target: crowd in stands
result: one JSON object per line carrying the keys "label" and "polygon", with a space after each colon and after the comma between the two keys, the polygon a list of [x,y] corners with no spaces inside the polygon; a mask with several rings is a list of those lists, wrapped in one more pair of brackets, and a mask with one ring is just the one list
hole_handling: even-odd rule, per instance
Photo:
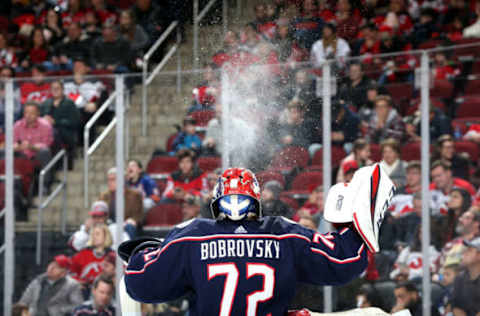
{"label": "crowd in stands", "polygon": [[[479,283],[480,277],[480,115],[477,73],[480,41],[480,2],[472,0],[375,0],[278,0],[254,6],[255,20],[236,31],[231,29],[224,34],[223,48],[214,54],[205,66],[202,82],[193,87],[192,103],[177,133],[170,135],[165,147],[156,151],[144,170],[141,161],[128,161],[126,173],[124,240],[196,217],[210,217],[209,204],[220,171],[222,154],[228,154],[223,132],[226,128],[241,132],[242,141],[231,159],[251,163],[261,185],[264,215],[283,216],[323,233],[331,229],[322,217],[323,208],[322,129],[321,67],[329,59],[336,58],[333,68],[336,91],[332,99],[332,182],[348,182],[359,168],[379,161],[398,187],[380,233],[381,253],[369,257],[369,266],[360,285],[339,289],[350,294],[349,299],[337,302],[338,308],[378,306],[393,312],[407,308],[415,315],[421,315],[420,279],[423,269],[430,269],[434,286],[431,315],[478,315],[480,311]],[[15,149],[42,164],[52,155],[51,144],[58,142],[68,149],[76,146],[78,140],[71,127],[89,118],[109,93],[103,82],[86,80],[85,75],[93,71],[122,72],[136,69],[135,57],[150,44],[169,21],[160,1],[138,0],[131,9],[119,12],[108,5],[112,1],[92,0],[90,7],[71,0],[67,9],[51,9],[40,1],[26,7],[34,12],[34,19],[13,20],[25,9],[23,2],[15,2],[10,11],[17,36],[0,35],[1,75],[11,77],[30,68],[35,80],[19,87],[18,121],[15,128],[35,134],[35,138],[20,136]],[[36,287],[37,294],[24,296],[20,302],[35,310],[42,295],[65,294],[61,308],[73,308],[92,296],[92,300],[75,309],[74,315],[84,315],[109,309],[113,290],[109,279],[113,274],[111,255],[115,216],[116,169],[107,171],[108,191],[98,196],[85,222],[69,241],[76,254],[71,257],[55,257],[46,272],[33,281],[26,291]],[[421,58],[412,50],[455,45],[467,45],[447,50],[439,50],[431,54],[431,80],[429,124],[431,151],[429,197],[421,196],[420,129],[420,90],[414,85]],[[257,96],[255,112],[231,116],[224,123],[220,67],[239,77],[247,76]],[[421,223],[422,199],[428,199],[431,213],[430,267],[423,267],[421,248]],[[45,82],[45,72],[73,71],[72,82]],[[186,310],[183,302],[175,302],[155,312],[160,315],[180,315]],[[19,52],[15,40],[26,32],[28,21],[33,25],[28,32],[31,50]],[[261,148],[252,155],[252,143]],[[380,58],[375,54],[400,53]],[[316,305],[306,299],[302,306]],[[71,285],[71,292],[58,290]],[[43,54],[37,53],[46,47],[52,48]],[[262,67],[260,76],[254,67]],[[56,308],[53,304],[40,308]]]}

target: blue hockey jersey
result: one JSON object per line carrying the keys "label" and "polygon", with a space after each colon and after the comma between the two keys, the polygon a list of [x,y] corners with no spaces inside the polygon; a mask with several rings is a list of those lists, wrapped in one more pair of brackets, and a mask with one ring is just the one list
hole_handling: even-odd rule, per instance
{"label": "blue hockey jersey", "polygon": [[293,298],[296,282],[306,282],[321,285],[336,285],[348,282],[363,272],[367,265],[367,249],[362,240],[355,231],[348,228],[330,234],[322,235],[281,217],[264,217],[259,220],[245,220],[236,222],[228,220],[195,219],[179,225],[171,231],[160,248],[152,248],[146,249],[132,256],[127,267],[125,278],[127,291],[132,298],[139,301],[149,303],[163,302],[190,293],[190,315],[243,315],[251,316],[258,315],[285,315],[290,301]]}

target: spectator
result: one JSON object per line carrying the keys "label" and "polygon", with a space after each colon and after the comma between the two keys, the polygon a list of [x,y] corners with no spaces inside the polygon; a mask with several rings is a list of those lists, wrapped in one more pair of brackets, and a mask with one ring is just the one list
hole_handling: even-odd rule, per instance
{"label": "spectator", "polygon": [[85,20],[84,31],[87,36],[88,36],[88,40],[90,43],[94,43],[101,35],[100,21],[94,11],[91,10],[87,10],[85,14]]}
{"label": "spectator", "polygon": [[467,248],[463,254],[462,260],[462,264],[465,268],[465,271],[459,274],[455,279],[453,287],[453,293],[451,303],[452,310],[454,316],[469,315],[479,315],[480,311],[480,291],[477,290],[480,288],[480,236],[470,241],[464,241],[464,244]]}
{"label": "spectator", "polygon": [[89,239],[87,243],[87,247],[75,254],[72,258],[71,272],[74,278],[80,282],[85,286],[89,286],[101,272],[101,263],[110,252],[112,252],[111,245],[112,247],[112,237],[108,228],[105,224],[99,223],[91,228]]}
{"label": "spectator", "polygon": [[358,164],[354,159],[343,164],[342,168],[344,176],[344,182],[348,183],[349,182],[353,179],[354,172],[358,170]]}
{"label": "spectator", "polygon": [[13,67],[17,67],[18,65],[18,61],[14,51],[12,47],[9,47],[8,39],[6,33],[0,32],[0,67],[8,66]]}
{"label": "spectator", "polygon": [[34,159],[39,162],[41,168],[47,165],[51,158],[51,147],[54,140],[52,127],[47,120],[39,117],[40,113],[37,103],[27,102],[24,106],[24,111],[23,118],[14,123],[14,151],[20,153],[31,159]]}
{"label": "spectator", "polygon": [[434,9],[429,8],[425,8],[427,9],[422,9],[418,23],[414,25],[412,33],[414,36],[411,37],[412,43],[413,41],[414,46],[418,46],[423,43],[431,39],[435,36],[438,36],[438,32],[436,20],[437,15]]}
{"label": "spectator", "polygon": [[[420,296],[418,290],[413,282],[401,282],[396,285],[394,290],[395,300],[396,298],[395,305],[390,312],[394,313],[400,311],[404,309],[408,309],[412,316],[421,316],[423,312],[422,311],[422,304]],[[431,315],[435,316],[439,315],[437,311],[432,307]]]}
{"label": "spectator", "polygon": [[259,44],[263,42],[263,40],[257,30],[255,26],[251,24],[246,24],[243,29],[243,38],[244,38],[243,42],[241,46],[242,50],[248,52],[248,55],[258,55],[259,45]]}
{"label": "spectator", "polygon": [[361,308],[376,307],[382,308],[384,304],[382,300],[381,294],[377,292],[377,291],[373,286],[369,287],[365,285],[360,288],[360,289],[356,296],[357,308]]}
{"label": "spectator", "polygon": [[72,70],[73,66],[73,61],[77,59],[90,60],[91,54],[90,56],[88,37],[86,34],[83,34],[81,26],[77,23],[74,22],[69,25],[67,31],[67,36],[56,46],[54,56],[52,59],[53,64],[62,69]]}
{"label": "spectator", "polygon": [[382,95],[376,98],[374,112],[367,124],[368,125],[366,139],[373,143],[379,143],[388,138],[393,138],[399,141],[402,139],[404,132],[404,125],[402,119],[394,107],[393,109],[391,97]]}
{"label": "spectator", "polygon": [[29,49],[26,56],[21,63],[22,68],[27,69],[32,65],[37,64],[41,64],[45,66],[48,70],[54,70],[53,66],[49,60],[51,56],[51,52],[44,37],[43,30],[40,28],[35,28],[32,32],[30,39],[29,45]]}
{"label": "spectator", "polygon": [[372,81],[364,75],[363,67],[361,63],[354,62],[349,65],[348,77],[345,81],[341,86],[339,90],[339,98],[345,101],[345,103],[354,105],[358,109],[363,105],[367,103],[367,94],[368,88],[372,85]]}
{"label": "spectator", "polygon": [[147,174],[143,170],[143,166],[139,160],[129,160],[127,167],[126,176],[127,182],[127,186],[138,191],[142,194],[143,198],[143,207],[144,211],[150,210],[159,200],[159,194],[157,186],[155,181]]}
{"label": "spectator", "polygon": [[302,206],[294,215],[292,218],[293,220],[298,222],[300,218],[303,214],[310,215],[312,216],[323,212],[324,208],[324,197],[323,186],[320,185],[313,188],[313,189],[309,195],[307,200]]}
{"label": "spectator", "polygon": [[206,185],[202,191],[201,194],[202,206],[200,212],[201,217],[206,218],[213,218],[210,208],[210,204],[215,194],[214,189],[218,181],[218,177],[221,175],[222,169],[218,168],[213,171],[208,173],[206,177]]}
{"label": "spectator", "polygon": [[29,309],[27,305],[21,303],[17,303],[12,306],[12,316],[30,316]]}
{"label": "spectator", "polygon": [[46,41],[50,46],[54,47],[61,41],[64,36],[64,33],[62,25],[62,20],[59,12],[53,8],[48,9],[44,23],[44,33]]}
{"label": "spectator", "polygon": [[[437,139],[443,135],[451,133],[451,120],[439,109],[431,105],[430,106],[429,122],[430,130],[430,139],[433,141]],[[405,140],[408,142],[418,142],[421,140],[420,133],[421,124],[420,113],[421,112],[417,111],[409,122],[406,123],[406,131]]]}
{"label": "spectator", "polygon": [[201,169],[199,169],[195,162],[197,157],[193,151],[187,149],[179,150],[176,155],[178,159],[178,169],[169,176],[167,181],[167,185],[163,194],[163,198],[173,200],[182,201],[191,196],[199,196],[203,188],[203,180],[205,175]]}
{"label": "spectator", "polygon": [[223,42],[223,48],[217,52],[212,56],[212,61],[217,67],[221,67],[225,62],[230,62],[234,61],[238,58],[239,54],[239,43],[240,41],[238,33],[232,30],[228,30],[225,35]]}
{"label": "spectator", "polygon": [[341,146],[345,148],[350,152],[353,145],[352,143],[358,138],[360,132],[359,128],[360,124],[360,120],[357,114],[350,110],[348,106],[341,101],[332,109],[332,123],[331,130],[332,144],[335,145]]}
{"label": "spectator", "polygon": [[124,39],[118,36],[114,25],[105,22],[102,29],[102,37],[97,39],[97,41],[93,44],[92,53],[93,62],[96,69],[105,69],[113,72],[122,73],[128,72],[130,63],[133,56],[130,44]]}
{"label": "spectator", "polygon": [[251,24],[255,26],[258,30],[258,27],[264,23],[265,23],[266,19],[266,8],[265,4],[261,3],[258,4],[254,6],[255,19]]}
{"label": "spectator", "polygon": [[62,82],[57,80],[52,83],[51,90],[52,98],[48,99],[41,105],[43,117],[51,124],[54,130],[55,140],[58,145],[65,145],[67,150],[69,169],[73,170],[73,161],[75,154],[75,149],[77,142],[77,138],[80,121],[80,114],[73,101],[66,97],[64,93],[64,87]]}
{"label": "spectator", "polygon": [[219,81],[218,78],[219,74],[219,70],[216,64],[212,63],[206,65],[203,70],[202,77],[203,75],[203,81],[193,89],[193,100],[192,105],[188,111],[188,113],[201,110],[211,109],[215,103],[218,92]]}
{"label": "spectator", "polygon": [[[124,190],[124,209],[125,227],[131,239],[136,236],[136,229],[143,224],[143,209],[142,194],[136,190],[125,187]],[[99,200],[105,201],[108,205],[109,209],[109,218],[114,221],[116,220],[116,172],[117,174],[116,168],[113,167],[108,170],[107,174],[108,190],[104,192],[100,195]]]}
{"label": "spectator", "polygon": [[440,315],[447,315],[452,313],[450,302],[451,302],[453,293],[453,287],[454,281],[458,274],[460,269],[459,263],[450,263],[443,266],[441,270],[440,284],[443,286],[444,290],[441,297],[436,304],[437,305],[437,309]]}
{"label": "spectator", "polygon": [[303,100],[306,106],[306,110],[308,115],[312,117],[320,117],[321,113],[321,109],[317,105],[315,101],[316,100],[315,89],[315,82],[313,77],[306,68],[299,68],[295,73],[294,81],[290,87],[283,93],[282,100]]}
{"label": "spectator", "polygon": [[460,74],[460,70],[451,62],[447,58],[445,51],[440,51],[435,53],[434,58],[434,63],[432,66],[432,74],[435,80],[454,80],[456,76]]}
{"label": "spectator", "polygon": [[107,254],[107,255],[104,259],[101,264],[102,269],[101,276],[106,276],[104,277],[110,278],[114,281],[115,281],[116,273],[116,256],[115,252],[111,252]]}
{"label": "spectator", "polygon": [[[409,245],[401,250],[395,262],[394,267],[390,274],[390,278],[399,281],[414,280],[422,277],[423,269],[422,244],[421,240],[422,230],[421,225],[417,225],[413,239],[409,244]],[[430,270],[434,271],[434,262],[439,258],[439,253],[432,244],[429,246],[430,266]]]}
{"label": "spectator", "polygon": [[299,219],[298,224],[311,230],[316,231],[318,226],[318,223],[313,216],[306,214],[302,214]]}
{"label": "spectator", "polygon": [[268,216],[282,216],[288,218],[292,218],[293,212],[287,204],[280,200],[280,194],[283,190],[282,185],[278,181],[272,180],[267,182],[264,186],[261,194],[262,202],[262,211],[263,215]]}
{"label": "spectator", "polygon": [[362,18],[359,10],[354,10],[352,7],[352,1],[348,0],[339,0],[337,4],[336,16],[337,28],[338,30],[337,35],[342,38],[349,42],[351,42],[357,38],[357,34],[362,21],[361,22]]}
{"label": "spectator", "polygon": [[320,35],[324,26],[324,22],[321,18],[317,16],[317,1],[313,0],[303,0],[300,13],[298,17],[292,21],[293,37],[300,47],[308,50],[312,49],[312,45],[319,39]]}
{"label": "spectator", "polygon": [[32,68],[32,80],[24,82],[20,86],[20,102],[23,104],[28,101],[32,101],[40,104],[47,100],[51,95],[50,87],[50,83],[45,80],[46,69],[41,65],[33,65]]}
{"label": "spectator", "polygon": [[[64,92],[67,98],[68,98],[74,102],[81,116],[81,125],[79,131],[79,145],[83,145],[84,126],[108,97],[108,92],[102,81],[92,78],[86,79],[90,69],[85,60],[78,59],[73,62],[73,78],[65,82],[64,87]],[[92,143],[96,135],[96,129],[98,125],[105,125],[109,123],[113,114],[113,110],[107,109],[93,126],[90,133],[90,138],[89,142]]]}
{"label": "spectator", "polygon": [[196,218],[200,217],[201,201],[200,197],[198,196],[189,196],[183,201],[182,206],[182,221],[187,221]]}
{"label": "spectator", "polygon": [[[89,212],[89,217],[85,220],[84,224],[80,226],[80,229],[73,234],[70,238],[68,244],[77,252],[82,250],[87,247],[87,245],[91,231],[91,228],[98,224],[104,224],[108,226],[110,233],[112,237],[112,245],[116,244],[116,223],[112,222],[108,217],[109,211],[108,204],[103,201],[97,201],[92,204],[91,210]],[[129,240],[129,236],[124,230],[123,236],[123,241]],[[125,230],[128,231],[128,229],[126,226]]]}
{"label": "spectator", "polygon": [[370,145],[366,140],[362,138],[358,138],[358,139],[354,141],[353,146],[352,153],[343,159],[340,163],[340,167],[337,173],[336,181],[337,183],[341,182],[345,182],[343,170],[343,166],[348,162],[353,160],[357,162],[358,169],[359,168],[373,163],[370,159],[371,152],[370,151]]}
{"label": "spectator", "polygon": [[135,55],[140,55],[144,53],[149,43],[149,39],[147,35],[140,25],[136,24],[135,17],[132,10],[125,10],[121,12],[119,22],[120,32],[123,36],[130,44],[131,48]]}
{"label": "spectator", "polygon": [[323,28],[322,35],[322,39],[314,43],[311,50],[311,61],[314,67],[318,68],[322,66],[325,61],[329,59],[337,59],[336,65],[340,68],[344,67],[346,59],[350,54],[351,50],[349,45],[344,39],[337,37],[336,32],[336,27],[331,24],[325,24]]}
{"label": "spectator", "polygon": [[161,8],[155,1],[149,0],[136,0],[136,3],[133,5],[132,10],[136,19],[136,21],[149,36],[150,40],[150,43],[154,44],[153,43],[166,29],[170,23],[173,19],[172,18],[169,11],[164,8]]}
{"label": "spectator", "polygon": [[117,16],[115,12],[115,8],[110,6],[109,4],[105,3],[105,0],[91,0],[91,7],[90,9],[94,11],[97,16],[99,17],[100,23],[104,24],[106,23],[114,25],[117,21]]}
{"label": "spectator", "polygon": [[396,241],[401,243],[410,244],[413,240],[418,227],[421,223],[422,213],[422,199],[421,190],[409,196],[411,197],[409,203],[404,206],[404,208],[399,211],[395,212],[393,209],[391,213],[395,219],[394,221]]}
{"label": "spectator", "polygon": [[98,276],[93,283],[91,294],[91,300],[86,301],[82,304],[74,309],[72,316],[111,316],[115,315],[115,308],[112,303],[112,298],[115,292],[115,287],[114,283],[112,279],[102,275]]}
{"label": "spectator", "polygon": [[461,154],[456,153],[455,148],[455,143],[453,137],[447,134],[443,135],[437,139],[437,144],[436,148],[437,154],[436,153],[437,159],[446,161],[450,163],[453,177],[460,178],[469,181],[470,176],[469,171],[470,164],[468,159]]}
{"label": "spectator", "polygon": [[400,159],[400,145],[398,141],[394,139],[386,139],[381,143],[380,148],[382,157],[382,161],[380,163],[392,181],[395,183],[396,187],[403,187],[406,183],[406,171],[407,163]]}
{"label": "spectator", "polygon": [[278,56],[280,62],[283,63],[287,62],[292,54],[294,46],[294,42],[290,31],[289,24],[289,20],[286,18],[279,18],[276,23],[277,25],[275,33],[272,41],[277,52]]}
{"label": "spectator", "polygon": [[449,198],[446,204],[448,209],[447,214],[446,222],[446,226],[443,230],[445,238],[444,242],[447,242],[457,236],[455,225],[457,224],[458,220],[471,206],[471,195],[465,190],[461,188],[453,188],[449,194]]}
{"label": "spectator", "polygon": [[475,191],[472,185],[468,182],[459,178],[453,177],[450,164],[440,160],[433,162],[431,168],[431,173],[432,183],[430,184],[431,200],[432,207],[434,214],[442,213],[446,212],[445,204],[448,200],[448,196],[453,188],[461,188],[467,191],[472,197],[475,195]]}
{"label": "spectator", "polygon": [[442,249],[440,258],[439,259],[439,266],[442,266],[451,261],[460,259],[464,249],[463,244],[464,241],[470,241],[480,236],[480,214],[472,209],[471,208],[459,217],[457,224],[456,222],[455,231],[458,236],[446,243]]}
{"label": "spectator", "polygon": [[294,99],[287,105],[286,117],[284,121],[270,123],[270,131],[274,138],[280,146],[300,146],[307,148],[316,143],[320,143],[320,127],[317,121],[305,116],[306,106],[302,100]]}
{"label": "spectator", "polygon": [[31,281],[26,289],[23,293],[19,303],[27,305],[32,316],[60,315],[65,316],[70,315],[75,306],[79,305],[82,301],[81,287],[79,283],[70,277],[68,273],[71,266],[71,259],[64,255],[57,255],[49,264],[45,273],[41,274]]}
{"label": "spectator", "polygon": [[196,133],[196,121],[193,117],[187,116],[183,121],[183,129],[175,138],[173,142],[173,146],[174,150],[169,154],[173,155],[180,150],[185,149],[193,150],[198,154],[200,153],[202,144],[202,140],[200,138]]}
{"label": "spectator", "polygon": [[479,38],[480,36],[480,6],[477,5],[476,7],[476,11],[477,19],[473,24],[467,27],[463,30],[463,37],[468,38]]}

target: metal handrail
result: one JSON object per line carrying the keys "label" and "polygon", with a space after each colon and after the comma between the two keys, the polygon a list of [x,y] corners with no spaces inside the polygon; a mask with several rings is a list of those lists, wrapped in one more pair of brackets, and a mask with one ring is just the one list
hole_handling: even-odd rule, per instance
{"label": "metal handrail", "polygon": [[84,128],[84,146],[83,150],[84,154],[84,201],[85,207],[88,207],[88,159],[89,145],[90,131],[93,126],[100,117],[108,108],[115,99],[116,93],[117,92],[113,92],[94,114],[89,120],[86,124]]}
{"label": "metal handrail", "polygon": [[[36,255],[36,260],[37,266],[41,264],[42,237],[43,219],[43,211],[57,196],[63,190],[62,204],[63,208],[62,214],[61,225],[62,233],[66,234],[66,200],[67,178],[67,157],[66,150],[62,148],[55,156],[40,172],[39,177],[38,209],[37,232]],[[63,157],[63,179],[52,192],[48,196],[44,201],[44,186],[45,176],[55,165]]]}
{"label": "metal handrail", "polygon": [[[199,0],[194,0],[193,3],[193,69],[198,69],[199,58],[198,53],[198,45],[199,25],[201,21],[212,7],[215,4],[216,0],[210,0],[205,6],[199,14]],[[228,25],[228,0],[222,0],[222,15],[223,31],[225,35]]]}
{"label": "metal handrail", "polygon": [[[181,60],[180,53],[178,49],[181,41],[181,35],[178,21],[174,21],[169,26],[162,34],[143,57],[142,70],[142,135],[146,137],[147,127],[147,117],[148,113],[147,96],[148,90],[147,92],[148,85],[152,82],[154,78],[166,64],[173,55],[173,54],[177,53],[177,93],[179,93],[181,89],[181,79],[180,75],[181,69]],[[172,33],[174,29],[177,29],[177,36],[176,43],[162,59],[160,63],[156,66],[150,75],[148,75],[148,64],[151,57],[158,48],[168,37]]]}

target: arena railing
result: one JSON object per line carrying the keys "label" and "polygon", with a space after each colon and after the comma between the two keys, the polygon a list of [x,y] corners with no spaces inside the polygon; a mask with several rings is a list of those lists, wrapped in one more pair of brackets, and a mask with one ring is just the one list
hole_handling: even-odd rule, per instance
{"label": "arena railing", "polygon": [[[36,261],[37,265],[41,265],[42,243],[43,217],[43,212],[54,199],[62,192],[62,204],[61,227],[62,234],[66,234],[66,223],[67,193],[67,180],[68,164],[67,153],[65,149],[61,149],[55,156],[39,173],[38,194],[38,209],[37,230],[36,253]],[[62,170],[63,176],[60,182],[44,200],[45,188],[45,180],[46,174],[52,170],[61,159],[63,162]]]}
{"label": "arena railing", "polygon": [[[193,69],[196,70],[198,69],[199,61],[199,31],[200,23],[216,2],[218,0],[210,0],[205,6],[199,13],[199,0],[194,0],[193,3]],[[228,0],[222,0],[222,13],[223,33],[225,34],[227,30],[228,24]],[[237,8],[241,8],[241,4],[237,4]],[[240,0],[236,2],[241,2]]]}
{"label": "arena railing", "polygon": [[[145,136],[147,132],[148,98],[148,87],[156,76],[163,68],[174,54],[177,53],[177,92],[180,92],[181,86],[181,78],[180,74],[181,70],[181,58],[179,48],[181,41],[181,33],[178,21],[174,21],[169,26],[162,34],[143,57],[142,70],[142,135]],[[175,29],[177,30],[176,42],[162,59],[155,67],[151,73],[148,73],[148,68],[150,59],[163,42],[164,42]]]}

